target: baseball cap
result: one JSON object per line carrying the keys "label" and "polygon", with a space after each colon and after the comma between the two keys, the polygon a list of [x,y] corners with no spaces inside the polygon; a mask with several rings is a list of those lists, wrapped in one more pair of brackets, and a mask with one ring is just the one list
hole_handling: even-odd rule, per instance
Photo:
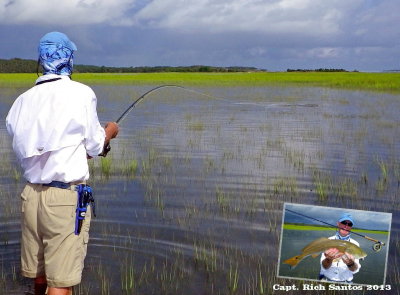
{"label": "baseball cap", "polygon": [[351,214],[347,213],[343,213],[340,217],[338,221],[339,222],[345,221],[346,220],[351,221],[353,224],[354,226],[354,222],[352,217]]}

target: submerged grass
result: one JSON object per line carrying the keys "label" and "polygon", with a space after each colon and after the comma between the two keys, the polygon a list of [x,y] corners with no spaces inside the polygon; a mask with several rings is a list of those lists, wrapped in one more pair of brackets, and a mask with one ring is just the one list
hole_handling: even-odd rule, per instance
{"label": "submerged grass", "polygon": [[[136,74],[94,73],[77,73],[73,74],[73,79],[90,85],[146,85],[175,84],[193,86],[247,86],[245,85],[260,86],[273,85],[280,86],[284,85],[303,86],[328,87],[346,89],[352,89],[393,92],[400,93],[400,73],[371,73],[349,72],[331,73],[309,72],[305,73],[291,72],[252,72],[250,73],[142,73]],[[0,87],[30,87],[37,78],[36,74],[25,74],[0,74]]]}

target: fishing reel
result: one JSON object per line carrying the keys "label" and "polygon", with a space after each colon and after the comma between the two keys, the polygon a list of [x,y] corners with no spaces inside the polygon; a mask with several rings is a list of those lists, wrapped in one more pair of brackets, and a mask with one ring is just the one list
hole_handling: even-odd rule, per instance
{"label": "fishing reel", "polygon": [[385,244],[381,242],[377,242],[373,244],[372,248],[374,252],[378,252],[381,251],[383,245],[384,246]]}

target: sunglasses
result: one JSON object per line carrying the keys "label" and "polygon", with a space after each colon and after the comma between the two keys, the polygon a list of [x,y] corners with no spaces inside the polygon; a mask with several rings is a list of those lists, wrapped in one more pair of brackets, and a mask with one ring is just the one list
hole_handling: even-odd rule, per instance
{"label": "sunglasses", "polygon": [[342,221],[341,224],[351,227],[353,226],[353,223],[349,221]]}

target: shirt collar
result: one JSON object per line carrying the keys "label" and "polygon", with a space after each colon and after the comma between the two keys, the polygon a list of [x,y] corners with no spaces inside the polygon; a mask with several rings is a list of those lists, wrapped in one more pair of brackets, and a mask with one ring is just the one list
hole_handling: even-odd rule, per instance
{"label": "shirt collar", "polygon": [[350,241],[350,235],[352,234],[349,234],[345,236],[344,237],[339,234],[339,232],[336,232],[336,239],[348,241]]}
{"label": "shirt collar", "polygon": [[57,78],[66,79],[70,80],[70,77],[69,76],[53,74],[45,74],[47,75],[43,75],[39,77],[36,81],[36,83],[48,80]]}

